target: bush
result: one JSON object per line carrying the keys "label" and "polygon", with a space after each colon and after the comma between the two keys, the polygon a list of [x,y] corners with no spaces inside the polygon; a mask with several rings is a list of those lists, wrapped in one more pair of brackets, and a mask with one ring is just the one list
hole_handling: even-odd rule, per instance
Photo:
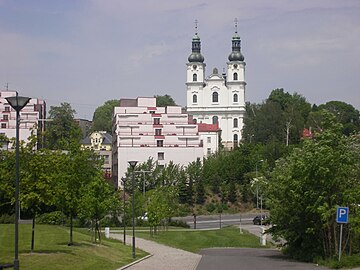
{"label": "bush", "polygon": [[10,215],[6,214],[4,214],[0,216],[0,224],[14,224],[15,220],[15,214]]}
{"label": "bush", "polygon": [[208,203],[206,206],[206,210],[211,213],[216,209],[216,205],[212,203]]}
{"label": "bush", "polygon": [[61,211],[53,211],[55,212],[45,213],[41,215],[37,218],[37,223],[40,224],[59,225],[67,224],[68,223],[67,218]]}
{"label": "bush", "polygon": [[170,219],[168,223],[168,226],[173,226],[177,227],[190,228],[190,227],[185,221],[181,220],[174,220]]}

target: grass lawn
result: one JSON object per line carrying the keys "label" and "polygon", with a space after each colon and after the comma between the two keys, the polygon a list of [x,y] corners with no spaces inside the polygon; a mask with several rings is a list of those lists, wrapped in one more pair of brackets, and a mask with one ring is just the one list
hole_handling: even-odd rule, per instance
{"label": "grass lawn", "polygon": [[187,231],[162,231],[152,237],[148,233],[142,232],[137,232],[137,236],[146,239],[154,241],[170,246],[196,253],[204,248],[221,247],[241,247],[260,248],[259,238],[245,231],[241,234],[239,233],[239,229],[234,227],[226,227],[219,230],[203,231],[195,231],[191,230]]}
{"label": "grass lawn", "polygon": [[[73,242],[76,244],[72,246],[67,246],[69,238],[69,228],[60,226],[42,225],[36,225],[35,230],[35,249],[33,253],[30,252],[31,242],[31,225],[19,224],[19,254],[20,268],[33,270],[42,269],[97,269],[102,270],[109,269],[116,269],[133,261],[131,254],[131,247],[125,246],[120,242],[114,240],[102,239],[102,245],[92,243],[91,237],[86,230],[79,229],[73,230]],[[0,263],[12,263],[14,258],[14,225],[0,224]],[[137,260],[147,254],[143,251],[137,250]]]}

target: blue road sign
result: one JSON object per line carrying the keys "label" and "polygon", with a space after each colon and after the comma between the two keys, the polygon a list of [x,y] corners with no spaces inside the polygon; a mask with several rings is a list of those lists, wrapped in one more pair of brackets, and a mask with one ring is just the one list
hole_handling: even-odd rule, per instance
{"label": "blue road sign", "polygon": [[348,219],[349,209],[348,207],[337,207],[337,211],[336,220],[337,223],[348,223]]}

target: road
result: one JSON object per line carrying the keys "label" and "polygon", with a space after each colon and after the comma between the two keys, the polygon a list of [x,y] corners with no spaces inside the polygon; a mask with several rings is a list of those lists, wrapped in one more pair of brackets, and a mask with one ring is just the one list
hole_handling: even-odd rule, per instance
{"label": "road", "polygon": [[205,249],[200,252],[202,258],[196,270],[216,270],[220,269],[233,270],[265,269],[267,270],[288,269],[297,270],[328,269],[311,264],[291,261],[282,256],[278,250],[270,249],[259,249],[237,248],[229,248],[227,249]]}
{"label": "road", "polygon": [[[257,214],[255,213],[247,213],[243,214],[233,214],[219,215],[203,216],[201,215],[196,217],[196,229],[214,229],[219,228],[224,226],[233,225],[237,226],[244,225],[248,224],[246,225],[252,224],[253,217],[254,218]],[[189,217],[175,218],[185,221],[192,228],[194,228],[194,217],[192,216],[187,216]]]}

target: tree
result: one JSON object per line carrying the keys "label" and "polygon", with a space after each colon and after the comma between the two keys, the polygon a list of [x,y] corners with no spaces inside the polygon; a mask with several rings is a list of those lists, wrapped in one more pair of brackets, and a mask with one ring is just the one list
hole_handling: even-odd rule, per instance
{"label": "tree", "polygon": [[153,96],[156,98],[156,106],[158,107],[175,106],[176,106],[176,102],[174,100],[171,96],[166,94],[167,95],[157,95]]}
{"label": "tree", "polygon": [[119,209],[120,203],[119,197],[112,187],[105,181],[101,174],[98,174],[91,182],[83,187],[81,193],[83,194],[80,199],[79,206],[79,217],[86,218],[91,220],[92,224],[96,224],[95,225],[94,235],[95,243],[99,238],[101,242],[100,223],[101,219],[102,219],[113,210],[113,211],[118,212],[115,210]]}
{"label": "tree", "polygon": [[107,131],[108,133],[112,133],[112,119],[113,115],[114,107],[119,106],[119,101],[117,100],[108,100],[101,106],[96,109],[93,116],[92,122],[92,130],[95,131]]}
{"label": "tree", "polygon": [[61,103],[60,106],[50,106],[49,117],[53,120],[49,122],[45,135],[46,139],[46,144],[49,149],[56,150],[70,150],[72,144],[79,144],[82,137],[80,127],[75,123],[74,118],[75,110],[72,109],[70,103]]}
{"label": "tree", "polygon": [[74,217],[78,214],[80,201],[81,201],[81,193],[82,189],[101,173],[101,162],[93,152],[89,150],[80,150],[80,148],[73,147],[68,153],[62,153],[60,163],[62,170],[58,177],[55,188],[57,196],[57,205],[70,219],[70,236],[69,245],[73,245],[72,232],[72,222]]}
{"label": "tree", "polygon": [[342,130],[343,134],[348,135],[356,133],[360,131],[360,114],[358,110],[357,110],[351,105],[344,102],[338,101],[331,101],[324,104],[318,106],[318,110],[320,110],[325,109],[334,114],[336,118],[343,126]]}
{"label": "tree", "polygon": [[[342,205],[350,206],[351,219],[360,219],[356,210],[360,197],[360,186],[358,177],[359,161],[359,142],[352,138],[342,135],[341,128],[332,114],[322,111],[322,131],[315,133],[314,139],[305,139],[299,147],[294,149],[288,156],[278,161],[269,183],[268,194],[268,204],[271,209],[271,219],[275,225],[269,230],[273,235],[284,238],[288,245],[287,252],[292,256],[299,259],[310,261],[317,257],[330,258],[337,254],[338,250],[337,239],[338,239],[337,226],[335,219],[336,207]],[[344,229],[344,239],[350,239],[355,237],[351,224]],[[344,241],[343,245],[344,249],[349,250],[349,242]]]}

